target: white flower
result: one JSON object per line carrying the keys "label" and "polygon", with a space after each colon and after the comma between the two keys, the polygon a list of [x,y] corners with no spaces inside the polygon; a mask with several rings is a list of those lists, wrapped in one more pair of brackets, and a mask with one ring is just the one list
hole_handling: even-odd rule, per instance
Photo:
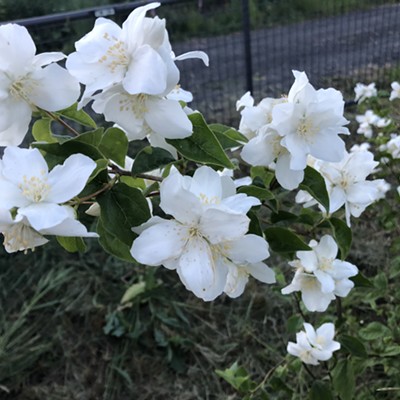
{"label": "white flower", "polygon": [[140,94],[132,95],[125,91],[121,85],[117,85],[112,88],[99,94],[94,96],[93,108],[97,113],[104,114],[106,120],[111,121],[116,123],[118,127],[125,131],[129,140],[140,140],[148,136],[153,146],[164,148],[169,151],[170,147],[165,141],[165,139],[178,139],[187,137],[191,135],[193,130],[192,124],[182,107],[179,101],[170,99],[164,97],[145,94]]}
{"label": "white flower", "polygon": [[288,353],[296,357],[300,358],[303,363],[314,365],[318,365],[320,361],[328,361],[332,356],[334,351],[340,350],[340,343],[333,340],[335,332],[334,331],[334,325],[331,323],[326,323],[322,325],[315,331],[311,324],[307,323],[304,323],[304,331],[301,331],[296,334],[296,343],[292,342],[289,342],[287,348]]}
{"label": "white flower", "polygon": [[4,246],[7,252],[12,253],[18,251],[24,251],[25,253],[29,250],[33,250],[37,247],[49,242],[43,235],[51,235],[71,237],[98,237],[97,233],[87,231],[86,227],[77,220],[73,208],[63,205],[65,218],[56,225],[50,227],[37,230],[33,228],[27,218],[17,212],[14,219],[9,210],[0,209],[0,231],[4,237]]}
{"label": "white flower", "polygon": [[380,198],[378,186],[381,184],[377,181],[366,180],[367,176],[373,172],[379,163],[375,161],[372,153],[368,151],[346,153],[344,159],[338,163],[321,163],[319,171],[323,176],[327,185],[330,202],[330,208],[329,213],[333,213],[345,204],[346,222],[350,227],[350,215],[358,218],[365,209],[371,204]]}
{"label": "white flower", "polygon": [[274,271],[261,261],[269,257],[268,244],[264,239],[257,235],[249,234],[235,241],[224,242],[214,247],[214,251],[218,252],[219,263],[225,264],[228,270],[227,278],[224,290],[225,293],[232,298],[236,298],[242,294],[246,285],[250,275],[262,282],[267,283],[275,283],[275,275]]}
{"label": "white flower", "polygon": [[354,101],[357,102],[361,103],[362,102],[368,98],[375,97],[377,96],[377,90],[375,86],[375,83],[370,83],[369,85],[365,85],[361,83],[357,83],[355,89],[354,87],[355,97]]}
{"label": "white flower", "polygon": [[[387,187],[387,183],[383,184],[382,180],[366,180],[367,176],[375,171],[375,168],[379,163],[375,161],[372,153],[367,150],[345,153],[344,159],[338,163],[332,163],[320,161],[313,167],[319,171],[324,178],[328,193],[330,202],[330,206],[329,210],[325,210],[322,205],[318,205],[325,213],[332,214],[343,206],[345,206],[346,222],[350,227],[350,216],[359,217],[364,210],[371,204],[381,198]],[[306,206],[310,206],[317,203],[302,195],[296,196],[296,202],[306,202]]]}
{"label": "white flower", "polygon": [[400,84],[396,81],[395,81],[391,83],[392,90],[390,95],[389,100],[391,101],[397,98],[400,98]]}
{"label": "white flower", "polygon": [[19,145],[27,132],[33,111],[39,108],[52,112],[68,107],[76,101],[80,93],[79,83],[64,69],[54,63],[66,57],[61,53],[46,53],[35,55],[36,49],[34,42],[25,27],[12,24],[7,24],[0,27],[0,146]]}
{"label": "white flower", "polygon": [[292,159],[290,154],[286,148],[281,145],[282,138],[277,132],[266,127],[265,129],[260,129],[257,135],[244,145],[241,154],[242,159],[252,165],[269,167],[276,159],[275,170],[276,178],[280,185],[286,189],[291,190],[297,188],[298,186],[304,178],[304,171],[291,169],[290,165]]}
{"label": "white flower", "polygon": [[379,118],[376,123],[375,126],[379,128],[383,128],[386,127],[392,122],[390,118]]}
{"label": "white flower", "polygon": [[336,259],[338,248],[336,243],[330,235],[324,235],[318,244],[314,239],[309,244],[313,251],[300,251],[296,252],[297,260],[289,263],[292,267],[296,268],[296,272],[293,280],[290,285],[282,289],[282,294],[288,294],[297,291],[301,291],[304,304],[309,311],[325,311],[329,305],[330,301],[335,299],[335,296],[345,297],[354,285],[348,278],[357,275],[358,271],[357,267],[348,262]]}
{"label": "white flower", "polygon": [[43,157],[37,149],[23,149],[15,147],[6,147],[0,166],[0,200],[1,208],[7,210],[16,210],[14,219],[3,218],[3,230],[10,236],[16,234],[26,225],[42,235],[47,234],[65,236],[97,236],[97,234],[88,233],[85,227],[75,219],[75,211],[69,206],[61,205],[76,196],[83,190],[90,175],[96,166],[95,162],[88,157],[81,154],[74,154],[67,158],[63,165],[58,165],[49,172],[48,167]]}
{"label": "white flower", "polygon": [[283,98],[279,99],[269,98],[265,98],[256,106],[254,106],[254,100],[248,91],[236,104],[238,110],[241,109],[241,118],[239,127],[239,131],[249,139],[254,138],[260,129],[264,129],[272,122],[272,110],[275,105],[282,103],[287,100]]}
{"label": "white flower", "polygon": [[182,176],[178,173],[171,174],[160,184],[160,206],[165,213],[175,217],[169,221],[155,216],[142,226],[133,230],[141,235],[134,241],[131,250],[131,254],[138,262],[153,266],[163,265],[170,269],[176,269],[181,280],[188,290],[192,291],[196,296],[208,301],[214,299],[223,292],[226,284],[228,268],[221,256],[220,246],[227,242],[233,242],[243,238],[248,229],[249,219],[246,214],[251,207],[260,204],[258,199],[241,194],[236,194],[235,187],[231,179],[225,176],[220,176],[211,167],[200,167],[192,177]]}
{"label": "white flower", "polygon": [[320,160],[335,162],[342,160],[345,148],[343,140],[337,134],[349,134],[348,129],[343,126],[349,122],[343,117],[344,107],[344,101],[340,92],[332,88],[315,90],[304,72],[293,71],[296,80],[289,92],[287,102],[276,105],[272,110],[272,121],[270,125],[282,138],[281,145],[287,149],[290,154],[290,170],[303,171],[307,164],[307,156],[311,155]]}
{"label": "white flower", "polygon": [[351,147],[350,152],[354,153],[355,152],[364,151],[368,151],[370,149],[371,145],[369,143],[365,142],[358,145],[359,144],[355,144]]}
{"label": "white flower", "polygon": [[240,187],[241,186],[246,186],[251,185],[252,181],[251,177],[247,176],[241,178],[235,179],[234,178],[234,173],[232,169],[225,168],[221,171],[217,171],[220,176],[227,176],[233,179],[234,184],[236,188]]}
{"label": "white flower", "polygon": [[386,144],[385,146],[385,150],[389,153],[390,153],[393,158],[396,159],[400,158],[400,136],[396,134],[393,134],[391,138]]}
{"label": "white flower", "polygon": [[357,115],[356,117],[356,121],[360,124],[357,131],[358,134],[361,134],[368,138],[372,138],[373,132],[372,125],[376,126],[376,125],[380,119],[378,115],[377,115],[371,110],[367,110],[364,115]]}
{"label": "white flower", "polygon": [[202,52],[191,52],[177,57],[173,55],[165,25],[165,20],[157,17],[151,18],[145,17],[147,11],[160,7],[160,3],[151,3],[144,6],[136,8],[128,17],[121,28],[113,21],[103,18],[98,18],[92,31],[75,43],[76,51],[69,56],[66,65],[71,74],[77,77],[80,82],[86,85],[86,90],[84,98],[91,96],[96,90],[105,90],[116,84],[121,84],[126,92],[132,95],[137,95],[142,93],[150,95],[166,95],[175,87],[179,80],[179,71],[175,64],[175,60],[182,60],[188,58],[201,58],[207,65],[208,57]]}

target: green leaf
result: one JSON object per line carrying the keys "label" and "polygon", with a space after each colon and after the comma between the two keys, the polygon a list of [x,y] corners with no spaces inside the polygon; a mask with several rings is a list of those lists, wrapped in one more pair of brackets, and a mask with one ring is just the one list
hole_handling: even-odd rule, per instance
{"label": "green leaf", "polygon": [[352,241],[352,232],[345,222],[337,218],[330,218],[329,221],[333,231],[333,235],[338,245],[340,252],[340,257],[343,261],[346,258],[350,250]]}
{"label": "green leaf", "polygon": [[56,236],[57,240],[60,245],[66,250],[71,253],[76,252],[84,252],[86,249],[86,245],[82,237],[68,237]]}
{"label": "green leaf", "polygon": [[93,180],[94,178],[98,176],[101,172],[106,170],[108,166],[108,160],[104,159],[98,159],[100,160],[96,160],[96,167],[95,169],[90,176],[89,181]]}
{"label": "green leaf", "polygon": [[147,146],[137,153],[135,160],[132,167],[132,175],[151,171],[163,167],[168,164],[172,162],[176,161],[173,156],[169,152],[164,149],[156,147]]}
{"label": "green leaf", "polygon": [[248,196],[252,196],[257,198],[262,201],[274,199],[275,197],[273,193],[269,190],[264,188],[253,185],[250,185],[246,186],[242,186],[236,191],[239,193],[244,193],[248,195]]}
{"label": "green leaf", "polygon": [[314,381],[309,394],[309,400],[333,400],[333,396],[332,391],[329,384],[328,383],[320,380],[315,380],[317,381]]}
{"label": "green leaf", "polygon": [[247,215],[250,219],[250,222],[248,232],[249,233],[255,234],[262,237],[263,235],[262,229],[257,214],[252,211],[248,211]]}
{"label": "green leaf", "polygon": [[36,142],[32,143],[32,146],[54,156],[58,156],[58,162],[62,162],[72,154],[80,153],[86,155],[96,161],[96,160],[104,158],[97,148],[91,144],[80,141],[73,139],[74,140],[69,140],[63,143],[40,143]]}
{"label": "green leaf", "polygon": [[233,128],[220,124],[209,124],[208,126],[214,134],[224,149],[228,149],[234,147],[240,146],[244,143],[248,142],[248,139],[243,135]]}
{"label": "green leaf", "polygon": [[321,174],[310,166],[307,166],[305,170],[304,181],[299,185],[300,189],[306,190],[309,194],[315,198],[325,209],[329,211],[329,196],[326,187],[325,181]]}
{"label": "green leaf", "polygon": [[384,347],[382,355],[386,357],[389,357],[396,356],[400,355],[400,346],[398,345],[390,345]]}
{"label": "green leaf", "polygon": [[125,158],[128,151],[128,147],[129,143],[126,135],[121,129],[112,127],[107,129],[104,133],[98,146],[99,149],[103,155],[107,158],[112,160],[122,167],[125,165]]}
{"label": "green leaf", "polygon": [[100,224],[98,224],[98,232],[100,236],[100,242],[106,250],[118,257],[132,261],[129,252],[136,234],[132,231],[132,227],[138,226],[147,221],[151,216],[147,202],[140,190],[121,183],[119,183],[110,190],[97,198],[100,205],[101,212],[100,217]]}
{"label": "green leaf", "polygon": [[167,142],[177,149],[177,151],[189,160],[204,164],[210,164],[233,169],[234,166],[225,153],[221,145],[211,130],[210,130],[201,114],[196,112],[190,115],[189,118],[193,125],[193,134],[187,138],[181,139],[166,139]]}
{"label": "green leaf", "polygon": [[288,221],[293,222],[298,220],[299,218],[297,215],[283,210],[281,210],[276,213],[272,213],[271,216],[271,222],[275,224],[276,223],[283,221]]}
{"label": "green leaf", "polygon": [[356,287],[360,287],[373,288],[375,287],[373,283],[367,278],[359,271],[357,275],[353,277],[349,278],[354,282],[355,286]]}
{"label": "green leaf", "polygon": [[350,353],[355,356],[363,358],[367,358],[368,356],[366,349],[363,343],[358,339],[349,335],[341,335],[339,339],[339,341],[344,348]]}
{"label": "green leaf", "polygon": [[311,249],[300,237],[290,230],[282,227],[273,227],[265,229],[264,233],[269,244],[272,250],[279,253],[289,253],[299,251],[307,251]]}
{"label": "green leaf", "polygon": [[94,130],[85,132],[78,136],[74,138],[72,138],[67,142],[74,142],[85,143],[93,146],[97,148],[99,145],[102,139],[104,133],[104,129],[103,128],[99,128]]}
{"label": "green leaf", "polygon": [[256,167],[251,167],[250,171],[250,175],[253,180],[258,177],[262,180],[263,185],[267,188],[269,188],[271,182],[274,177],[275,176],[273,172],[264,167],[258,166]]}
{"label": "green leaf", "polygon": [[382,340],[385,337],[391,337],[392,335],[390,329],[386,326],[379,322],[375,321],[374,321],[359,330],[359,336],[363,339],[369,341],[375,340],[378,339]]}
{"label": "green leaf", "polygon": [[350,400],[354,399],[355,385],[355,381],[354,370],[352,364],[350,360],[339,360],[336,366],[333,371],[333,386],[340,396],[341,400]]}
{"label": "green leaf", "polygon": [[287,319],[286,324],[286,329],[289,334],[293,334],[299,331],[303,326],[303,318],[301,315],[295,314],[297,315],[293,315]]}
{"label": "green leaf", "polygon": [[130,262],[134,262],[134,260],[130,253],[131,246],[122,241],[117,234],[106,229],[101,219],[98,219],[96,231],[99,235],[99,242],[103,249],[114,256],[126,261]]}
{"label": "green leaf", "polygon": [[82,109],[81,110],[77,110],[77,102],[69,107],[63,110],[57,112],[56,114],[64,117],[70,120],[72,120],[82,125],[87,126],[93,128],[97,128],[96,124],[92,118]]}
{"label": "green leaf", "polygon": [[52,135],[51,126],[52,120],[49,118],[43,118],[36,121],[35,122],[32,127],[32,134],[35,140],[39,142],[40,142],[54,143],[58,141]]}
{"label": "green leaf", "polygon": [[123,304],[128,302],[132,300],[138,296],[142,293],[144,293],[146,289],[146,283],[144,281],[133,284],[129,287],[125,292],[120,302]]}
{"label": "green leaf", "polygon": [[242,386],[250,380],[250,377],[247,371],[243,367],[239,367],[238,363],[236,361],[230,368],[223,370],[215,370],[216,374],[222,378],[237,390],[240,390]]}

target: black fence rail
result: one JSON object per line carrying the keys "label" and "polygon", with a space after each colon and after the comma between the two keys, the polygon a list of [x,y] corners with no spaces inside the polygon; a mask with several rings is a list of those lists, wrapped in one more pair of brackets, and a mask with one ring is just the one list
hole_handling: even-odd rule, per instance
{"label": "black fence rail", "polygon": [[[210,55],[210,65],[208,69],[198,60],[188,60],[179,64],[182,87],[192,92],[195,99],[191,106],[203,112],[209,120],[215,120],[235,125],[240,117],[235,109],[235,102],[249,89],[257,101],[266,96],[278,96],[287,92],[293,80],[291,69],[306,71],[312,83],[319,87],[333,86],[343,91],[347,100],[351,100],[353,96],[352,89],[356,82],[369,82],[374,81],[388,89],[389,82],[400,78],[400,1],[369,0],[359,1],[343,0],[307,1],[307,8],[300,8],[301,0],[163,0],[163,6],[156,10],[158,16],[167,18],[167,26],[175,54],[193,50],[203,50]],[[91,30],[96,17],[108,17],[121,24],[134,8],[149,3],[149,1],[137,1],[14,21],[27,27],[34,38],[39,51],[50,51],[61,50],[67,53],[73,50],[73,43]]]}

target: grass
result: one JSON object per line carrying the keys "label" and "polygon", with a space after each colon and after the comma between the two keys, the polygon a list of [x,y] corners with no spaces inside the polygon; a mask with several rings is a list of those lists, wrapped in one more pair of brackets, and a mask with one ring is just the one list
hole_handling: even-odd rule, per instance
{"label": "grass", "polygon": [[[70,255],[61,253],[53,243],[28,255],[2,255],[0,266],[1,305],[0,346],[0,399],[121,399],[125,398],[146,399],[160,398],[201,399],[222,399],[230,389],[215,375],[214,370],[224,368],[237,359],[244,363],[250,363],[255,374],[261,377],[265,369],[280,360],[284,343],[271,345],[270,336],[280,337],[278,330],[283,316],[275,290],[253,284],[245,296],[236,302],[225,297],[211,304],[201,302],[185,291],[174,273],[160,269],[135,267],[106,256],[95,244],[86,255]],[[141,279],[145,281],[147,290],[131,303],[121,306],[120,300],[127,286]],[[288,301],[284,307],[291,311],[291,305]]]}
{"label": "grass", "polygon": [[[0,255],[0,399],[8,400],[135,399],[141,400],[174,398],[182,400],[203,399],[217,400],[242,398],[214,373],[216,369],[225,369],[236,361],[247,368],[255,382],[260,382],[268,372],[285,360],[287,340],[293,340],[294,330],[288,331],[288,318],[297,312],[295,304],[289,296],[282,297],[279,292],[284,283],[284,276],[288,268],[283,260],[272,259],[268,263],[278,273],[278,285],[269,286],[251,281],[242,297],[235,300],[222,297],[211,303],[204,303],[185,290],[174,272],[164,269],[131,265],[107,256],[93,240],[86,254],[67,254],[52,243],[29,254]],[[349,260],[359,266],[363,274],[379,281],[384,274],[390,278],[392,270],[390,250],[396,238],[384,225],[383,206],[368,209],[360,220],[354,220],[355,238]],[[386,281],[386,289],[377,303],[365,288],[356,289],[342,304],[348,319],[355,321],[389,317],[400,323],[396,314],[396,280],[392,277]],[[285,384],[296,391],[296,376],[279,366],[278,373],[290,375],[267,380],[267,386],[274,399],[293,399],[286,391]],[[375,379],[373,385],[383,387],[397,384],[393,366],[391,371],[367,371],[367,376]],[[145,290],[125,304],[119,302],[127,288],[138,282],[144,282]],[[312,320],[321,316],[309,315]]]}

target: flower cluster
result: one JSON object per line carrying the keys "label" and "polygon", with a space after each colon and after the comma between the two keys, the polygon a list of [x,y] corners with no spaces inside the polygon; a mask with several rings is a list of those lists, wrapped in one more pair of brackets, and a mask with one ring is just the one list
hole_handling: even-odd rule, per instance
{"label": "flower cluster", "polygon": [[97,165],[88,157],[81,154],[75,154],[66,159],[63,165],[58,165],[49,172],[47,164],[38,149],[23,149],[15,147],[7,147],[0,163],[0,230],[4,237],[5,248],[8,252],[25,251],[44,244],[48,241],[43,235],[47,235],[87,237],[98,237],[96,233],[88,232],[83,224],[76,220],[74,208],[64,204],[80,193],[85,186],[89,177]]}
{"label": "flower cluster", "polygon": [[318,365],[320,361],[326,361],[332,357],[334,351],[339,350],[341,346],[338,342],[333,340],[335,332],[333,323],[325,323],[316,330],[308,323],[304,323],[304,331],[301,331],[296,334],[296,343],[292,342],[289,342],[287,348],[288,353],[296,357],[300,358],[302,362],[312,365]]}
{"label": "flower cluster", "polygon": [[179,71],[174,61],[190,58],[201,58],[208,66],[208,56],[200,51],[191,52],[175,57],[170,44],[164,20],[157,17],[149,18],[145,16],[147,11],[157,8],[161,3],[151,3],[133,11],[121,27],[112,21],[105,18],[98,18],[93,29],[75,44],[76,52],[69,55],[66,64],[68,71],[87,87],[80,104],[94,100],[92,107],[95,112],[103,114],[106,120],[115,123],[125,131],[129,140],[139,140],[147,137],[152,145],[162,147],[176,155],[164,139],[186,138],[192,134],[192,125],[179,101],[187,98],[176,97],[176,90],[179,80]]}
{"label": "flower cluster", "polygon": [[355,89],[354,87],[355,97],[354,101],[360,103],[366,100],[366,99],[376,97],[378,93],[374,82],[373,82],[368,85],[365,85],[361,83],[357,83]]}
{"label": "flower cluster", "polygon": [[139,235],[132,245],[131,254],[139,262],[152,266],[162,265],[169,269],[175,269],[186,288],[205,301],[211,301],[224,292],[235,298],[242,293],[250,275],[263,282],[271,283],[275,281],[274,272],[261,261],[269,257],[268,244],[262,237],[247,233],[250,221],[246,214],[252,206],[261,204],[258,199],[237,193],[232,179],[226,176],[221,176],[210,167],[201,167],[194,173],[193,177],[183,176],[178,172],[170,174],[160,185],[160,206],[165,213],[171,215],[174,219],[163,219],[159,217],[153,217],[141,227],[134,229]]}
{"label": "flower cluster", "polygon": [[[331,163],[319,161],[311,164],[324,177],[330,201],[329,210],[325,210],[322,204],[318,206],[326,213],[331,214],[345,206],[346,223],[350,226],[350,216],[358,218],[361,214],[369,205],[383,197],[390,186],[382,179],[370,180],[365,179],[373,172],[379,163],[374,160],[374,156],[369,150],[360,150],[356,151],[346,152],[342,161],[338,163]],[[303,191],[299,191],[296,197],[297,203],[306,203],[306,207],[317,203],[314,199]]]}
{"label": "flower cluster", "polygon": [[358,271],[357,267],[348,262],[337,259],[338,247],[333,238],[327,234],[321,238],[319,243],[313,239],[309,244],[313,251],[299,251],[296,253],[297,259],[289,263],[293,267],[296,269],[294,277],[292,281],[289,285],[282,289],[282,294],[289,294],[296,291],[301,291],[303,303],[309,311],[317,311],[321,312],[326,310],[331,302],[337,296],[342,297],[346,297],[355,284],[347,278],[357,275]]}
{"label": "flower cluster", "polygon": [[396,81],[395,81],[391,83],[391,86],[392,90],[389,99],[391,101],[395,100],[396,98],[400,98],[400,84]]}
{"label": "flower cluster", "polygon": [[394,134],[392,134],[389,141],[385,144],[381,145],[379,148],[380,151],[384,151],[390,154],[393,159],[399,159],[400,157],[400,135]]}
{"label": "flower cluster", "polygon": [[388,118],[382,118],[377,115],[371,110],[367,110],[364,115],[356,115],[356,121],[360,124],[356,132],[363,135],[369,139],[373,136],[373,127],[382,128],[387,127],[392,121]]}
{"label": "flower cluster", "polygon": [[237,106],[245,108],[241,111],[242,117],[240,131],[252,139],[243,148],[241,155],[244,161],[256,166],[269,166],[275,161],[275,170],[276,178],[282,187],[290,190],[297,188],[303,179],[308,155],[325,161],[338,162],[343,158],[345,147],[343,140],[337,134],[349,134],[348,128],[344,127],[348,122],[343,116],[344,102],[341,93],[331,88],[316,90],[309,82],[305,72],[293,71],[295,79],[286,99],[265,99],[257,106],[253,107],[253,101],[247,93],[239,102]]}
{"label": "flower cluster", "polygon": [[44,53],[36,55],[36,47],[26,28],[15,24],[8,24],[0,26],[0,146],[17,146],[21,144],[28,130],[33,111],[40,109],[51,112],[67,108],[77,101],[80,93],[79,83],[66,70],[55,63],[65,58],[64,54],[58,52]]}

